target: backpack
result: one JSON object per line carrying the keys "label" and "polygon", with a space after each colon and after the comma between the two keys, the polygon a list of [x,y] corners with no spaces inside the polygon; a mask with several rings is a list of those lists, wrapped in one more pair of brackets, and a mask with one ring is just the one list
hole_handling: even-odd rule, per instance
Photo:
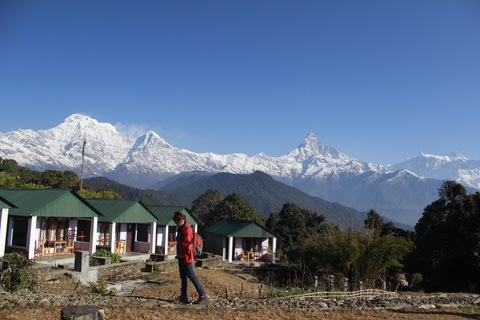
{"label": "backpack", "polygon": [[[197,232],[193,231],[194,234],[190,243],[194,245],[193,249],[194,253],[194,256],[198,256],[197,257],[201,255],[203,250],[203,239]],[[193,228],[191,229],[193,230]]]}

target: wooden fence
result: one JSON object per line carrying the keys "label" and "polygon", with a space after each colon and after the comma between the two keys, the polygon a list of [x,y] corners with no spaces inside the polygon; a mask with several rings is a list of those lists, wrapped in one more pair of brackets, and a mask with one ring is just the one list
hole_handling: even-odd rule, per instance
{"label": "wooden fence", "polygon": [[351,299],[364,298],[369,299],[382,297],[396,297],[398,293],[389,291],[376,289],[362,289],[364,290],[350,291],[343,291],[321,292],[316,292],[297,295],[288,296],[283,298],[293,298],[297,299],[304,298],[320,299],[324,300],[337,299]]}

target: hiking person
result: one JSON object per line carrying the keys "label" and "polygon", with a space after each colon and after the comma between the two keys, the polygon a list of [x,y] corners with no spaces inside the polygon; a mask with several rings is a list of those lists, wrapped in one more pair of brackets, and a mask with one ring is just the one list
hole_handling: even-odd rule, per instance
{"label": "hiking person", "polygon": [[176,303],[189,303],[187,292],[188,278],[192,282],[196,289],[199,297],[195,304],[201,304],[210,298],[204,291],[201,284],[195,274],[193,268],[193,263],[195,262],[194,253],[194,245],[192,241],[194,234],[192,226],[186,221],[186,217],[182,212],[178,211],[174,214],[173,220],[177,226],[177,256],[181,281],[181,295],[173,300]]}

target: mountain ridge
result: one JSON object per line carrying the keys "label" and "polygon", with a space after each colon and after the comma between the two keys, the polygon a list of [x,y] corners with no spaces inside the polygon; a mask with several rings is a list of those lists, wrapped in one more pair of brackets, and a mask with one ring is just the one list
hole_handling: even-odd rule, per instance
{"label": "mountain ridge", "polygon": [[[470,188],[480,189],[480,161],[471,161],[457,155],[456,160],[443,162],[434,157],[422,157],[415,162],[409,161],[389,166],[369,163],[349,156],[323,144],[311,132],[297,148],[286,154],[278,157],[271,157],[263,153],[250,157],[240,153],[221,155],[210,153],[197,153],[173,147],[152,130],[137,138],[128,137],[118,132],[112,124],[102,123],[85,115],[73,114],[55,128],[35,132],[31,130],[19,130],[0,135],[0,157],[14,159],[21,165],[40,171],[48,169],[71,170],[80,173],[83,142],[86,138],[84,178],[102,176],[138,188],[144,188],[183,176],[201,172],[212,174],[223,172],[238,174],[248,174],[258,171],[264,172],[279,181],[314,196],[363,211],[373,208],[385,214],[398,216],[400,222],[414,224],[421,215],[424,207],[437,198],[437,190],[445,179],[460,181]],[[428,170],[420,171],[432,159],[437,161],[431,175],[426,177]]]}

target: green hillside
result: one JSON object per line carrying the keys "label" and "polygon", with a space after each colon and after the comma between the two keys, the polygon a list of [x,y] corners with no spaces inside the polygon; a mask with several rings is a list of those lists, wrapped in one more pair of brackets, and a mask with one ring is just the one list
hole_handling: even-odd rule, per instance
{"label": "green hillside", "polygon": [[291,202],[302,208],[308,209],[324,215],[331,224],[338,225],[342,227],[362,227],[366,214],[339,204],[326,201],[320,198],[311,196],[293,187],[288,186],[275,180],[265,173],[258,171],[252,174],[240,174],[220,173],[210,176],[180,179],[169,185],[163,187],[161,191],[136,189],[105,178],[95,178],[87,179],[85,183],[96,189],[102,187],[111,189],[125,197],[139,199],[146,204],[176,205],[190,207],[193,200],[208,189],[218,190],[224,197],[235,192],[248,200],[249,204],[254,206],[259,214],[268,218],[272,211],[280,211],[285,202]]}

